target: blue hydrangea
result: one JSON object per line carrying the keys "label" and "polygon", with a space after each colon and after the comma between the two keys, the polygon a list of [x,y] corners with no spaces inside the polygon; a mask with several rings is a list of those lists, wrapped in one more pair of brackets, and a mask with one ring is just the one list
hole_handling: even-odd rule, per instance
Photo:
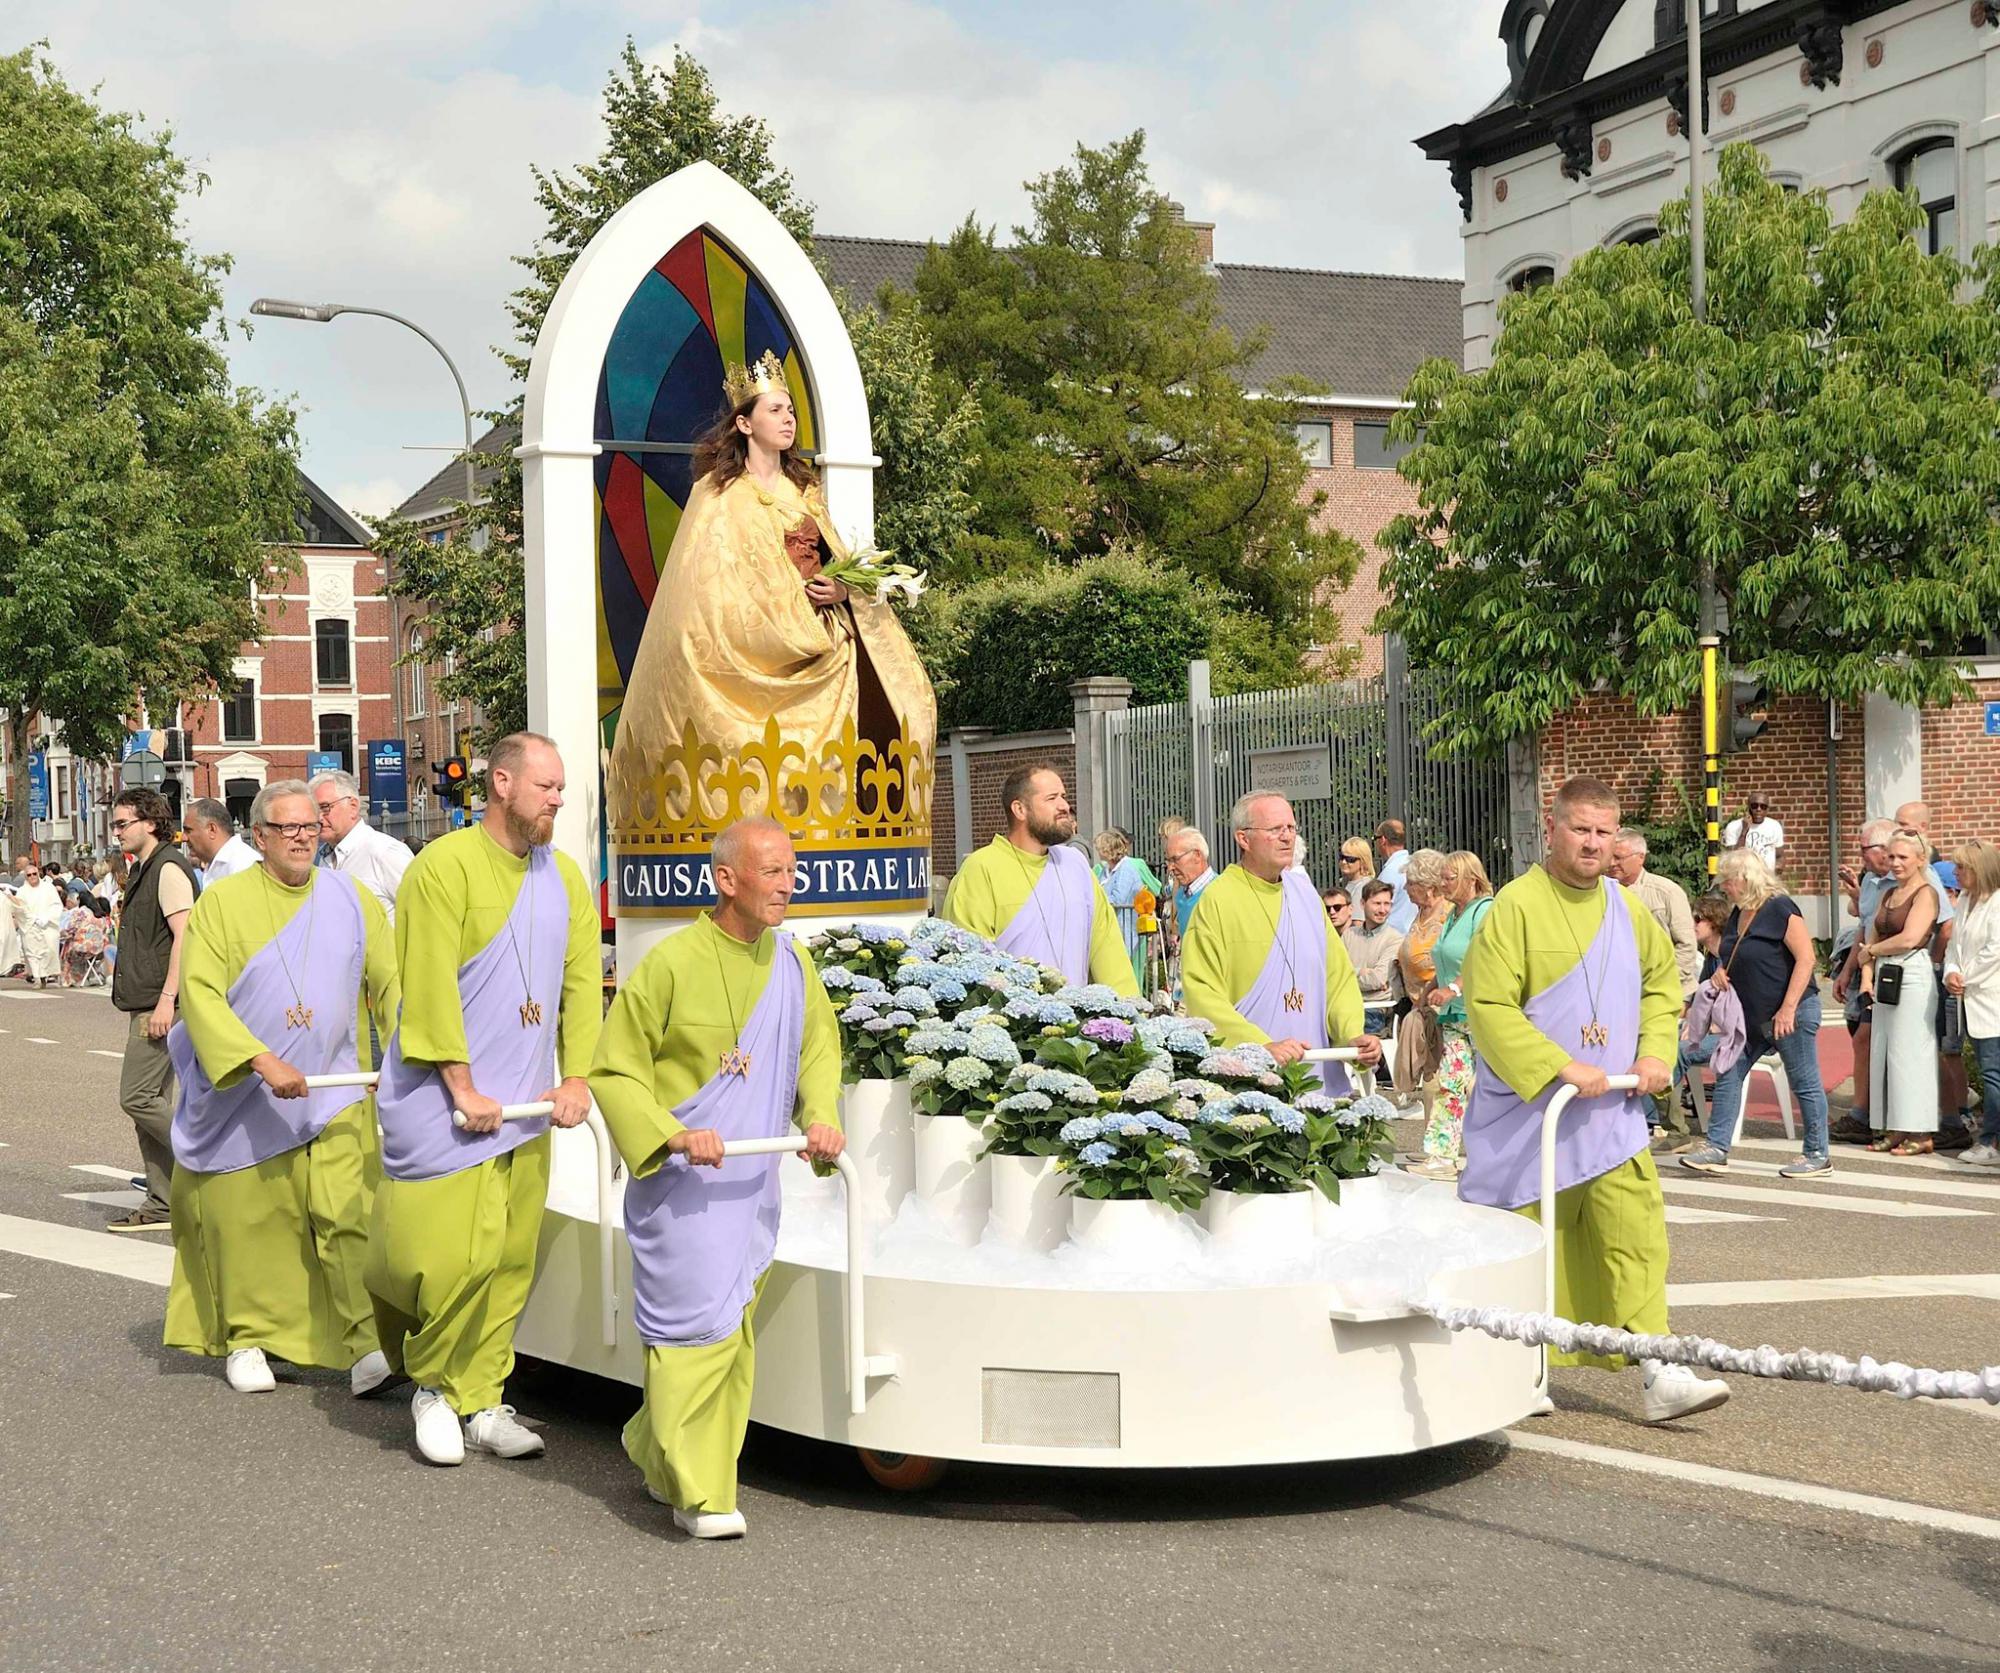
{"label": "blue hydrangea", "polygon": [[951,1020],[959,1028],[966,1028],[983,1019],[992,1017],[996,1014],[991,1006],[982,1004],[968,1007],[957,1012]]}
{"label": "blue hydrangea", "polygon": [[1052,1101],[1044,1094],[1032,1091],[1024,1091],[1012,1095],[996,1103],[994,1107],[997,1113],[1016,1114],[1044,1113],[1052,1107]]}
{"label": "blue hydrangea", "polygon": [[892,939],[892,932],[882,926],[871,923],[860,923],[852,926],[852,934],[871,947],[883,946]]}
{"label": "blue hydrangea", "polygon": [[963,1054],[969,1046],[969,1037],[961,1031],[940,1026],[933,1022],[928,1022],[910,1033],[906,1046],[908,1052],[926,1055],[951,1056]]}
{"label": "blue hydrangea", "polygon": [[1297,1107],[1304,1111],[1315,1114],[1336,1113],[1342,1109],[1345,1101],[1334,1097],[1322,1091],[1308,1091],[1297,1098]]}
{"label": "blue hydrangea", "polygon": [[872,1034],[879,1035],[892,1031],[897,1025],[890,1019],[871,1015],[860,1024],[864,1030]]}
{"label": "blue hydrangea", "polygon": [[859,1026],[876,1019],[878,1014],[873,1005],[857,1001],[851,1004],[839,1013],[839,1021],[852,1026]]}
{"label": "blue hydrangea", "polygon": [[864,994],[886,996],[888,991],[884,982],[870,974],[855,972],[853,976],[853,989],[857,995]]}
{"label": "blue hydrangea", "polygon": [[1172,1095],[1172,1086],[1168,1076],[1150,1067],[1136,1075],[1124,1091],[1122,1101],[1129,1104],[1149,1104],[1157,1102]]}
{"label": "blue hydrangea", "polygon": [[823,986],[831,992],[836,992],[852,989],[855,985],[854,973],[839,966],[833,966],[820,971],[820,978]]}
{"label": "blue hydrangea", "polygon": [[914,1086],[926,1085],[938,1078],[944,1072],[944,1065],[936,1059],[926,1056],[912,1056],[906,1059],[905,1068],[907,1077]]}
{"label": "blue hydrangea", "polygon": [[1235,1099],[1226,1098],[1209,1102],[1200,1106],[1196,1119],[1204,1125],[1226,1125],[1236,1113]]}
{"label": "blue hydrangea", "polygon": [[1139,1039],[1149,1046],[1158,1047],[1165,1045],[1168,1040],[1183,1027],[1181,1019],[1170,1015],[1143,1018],[1136,1026],[1136,1032]]}
{"label": "blue hydrangea", "polygon": [[1112,1145],[1097,1140],[1083,1146],[1078,1153],[1078,1161],[1085,1166],[1096,1167],[1103,1167],[1112,1163],[1118,1154]]}
{"label": "blue hydrangea", "polygon": [[898,1008],[890,1011],[882,1018],[890,1027],[907,1028],[914,1027],[918,1021],[917,1017],[907,1010]]}
{"label": "blue hydrangea", "polygon": [[1086,1116],[1077,1116],[1065,1123],[1059,1131],[1058,1138],[1065,1145],[1076,1146],[1088,1143],[1099,1138],[1105,1129],[1105,1122],[1096,1117]]}
{"label": "blue hydrangea", "polygon": [[968,991],[963,982],[955,978],[942,978],[930,984],[930,990],[937,1002],[941,1005],[960,1003],[965,1000]]}
{"label": "blue hydrangea", "polygon": [[1020,1052],[1010,1036],[1001,1028],[991,1025],[971,1029],[968,1035],[966,1048],[973,1056],[998,1067],[1011,1069],[1021,1062]]}
{"label": "blue hydrangea", "polygon": [[1178,1056],[1203,1056],[1210,1050],[1211,1041],[1208,1034],[1191,1026],[1177,1028],[1167,1035],[1163,1043],[1168,1051]]}
{"label": "blue hydrangea", "polygon": [[945,1067],[945,1081],[953,1088],[962,1091],[969,1091],[991,1080],[992,1071],[989,1065],[970,1057],[958,1057],[948,1062]]}
{"label": "blue hydrangea", "polygon": [[1356,1122],[1385,1122],[1395,1119],[1395,1108],[1389,1100],[1379,1094],[1371,1093],[1355,1101],[1350,1112]]}
{"label": "blue hydrangea", "polygon": [[937,1011],[936,1001],[930,991],[920,986],[909,985],[897,988],[893,1001],[901,1008],[920,1016],[934,1016]]}
{"label": "blue hydrangea", "polygon": [[1031,1089],[1082,1107],[1089,1107],[1101,1101],[1097,1090],[1089,1081],[1078,1075],[1066,1071],[1043,1068],[1031,1071],[1027,1082]]}

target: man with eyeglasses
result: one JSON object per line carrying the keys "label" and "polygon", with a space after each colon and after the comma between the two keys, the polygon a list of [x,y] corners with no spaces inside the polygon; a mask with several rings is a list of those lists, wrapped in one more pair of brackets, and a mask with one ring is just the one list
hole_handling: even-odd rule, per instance
{"label": "man with eyeglasses", "polygon": [[321,838],[327,849],[325,864],[335,870],[352,876],[373,892],[394,925],[397,893],[414,856],[407,844],[372,827],[366,820],[357,779],[350,773],[336,770],[319,773],[310,780],[311,794],[318,808]]}
{"label": "man with eyeglasses", "polygon": [[1746,816],[1730,821],[1722,834],[1722,847],[1727,848],[1747,848],[1762,858],[1774,874],[1778,872],[1786,835],[1781,822],[1769,815],[1770,802],[1764,794],[1754,793],[1748,799]]}
{"label": "man with eyeglasses", "polygon": [[1198,828],[1182,824],[1167,837],[1163,864],[1174,887],[1173,896],[1176,950],[1184,939],[1196,905],[1218,874],[1212,869],[1209,840]]}
{"label": "man with eyeglasses", "polygon": [[[1230,818],[1239,857],[1209,888],[1182,944],[1182,972],[1187,1010],[1212,1022],[1224,1044],[1260,1043],[1283,1065],[1299,1061],[1305,1052],[1347,1042],[1359,1049],[1361,1063],[1371,1067],[1381,1060],[1381,1041],[1365,1032],[1363,1005],[1352,964],[1309,878],[1290,864],[1298,835],[1290,802],[1275,793],[1253,790],[1237,802]],[[1341,1096],[1353,1087],[1344,1065],[1321,1064],[1321,1077],[1327,1091]]]}
{"label": "man with eyeglasses", "polygon": [[111,990],[113,1006],[128,1016],[128,1033],[120,1073],[120,1106],[135,1125],[146,1184],[144,1203],[108,1224],[115,1233],[166,1230],[170,1224],[170,1192],[174,1161],[170,1127],[175,1105],[175,1077],[166,1039],[174,1023],[180,985],[183,934],[198,891],[191,866],[171,840],[175,820],[171,806],[155,789],[135,788],[122,792],[113,805],[110,828],[129,862]]}
{"label": "man with eyeglasses", "polygon": [[55,984],[59,971],[59,940],[63,901],[61,891],[42,867],[31,860],[24,871],[22,884],[9,903],[18,926],[20,942],[26,965],[26,979],[31,986],[46,987]]}
{"label": "man with eyeglasses", "polygon": [[1384,819],[1376,828],[1373,839],[1380,862],[1377,874],[1380,880],[1390,884],[1393,891],[1393,902],[1387,923],[1400,934],[1407,934],[1419,915],[1419,907],[1408,897],[1406,877],[1410,856],[1407,843],[1407,828],[1400,819]]}
{"label": "man with eyeglasses", "polygon": [[225,802],[205,797],[190,803],[184,813],[184,828],[187,851],[198,867],[198,879],[204,890],[232,874],[257,868],[260,854],[236,829],[234,817]]}
{"label": "man with eyeglasses", "polygon": [[269,1360],[348,1371],[353,1394],[367,1394],[390,1377],[363,1274],[378,1153],[373,1103],[355,1087],[308,1089],[307,1076],[353,1074],[371,1066],[367,1021],[392,1028],[400,996],[393,934],[376,897],[358,882],[314,867],[320,820],[304,782],[271,783],[256,796],[249,819],[260,863],[206,884],[188,920],[182,956],[182,1018],[167,1040],[182,1092],[172,1124],[174,1268],[163,1335],[166,1346],[224,1361],[224,1380],[239,1393],[275,1388]]}

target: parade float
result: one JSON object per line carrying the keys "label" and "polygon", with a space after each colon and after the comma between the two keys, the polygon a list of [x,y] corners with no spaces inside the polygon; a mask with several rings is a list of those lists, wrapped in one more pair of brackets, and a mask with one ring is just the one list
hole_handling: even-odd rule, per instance
{"label": "parade float", "polygon": [[[758,648],[716,642],[747,616],[661,585],[682,522],[704,514],[691,470],[696,438],[720,410],[725,367],[764,366],[784,381],[815,473],[824,553],[866,552],[872,541],[872,446],[859,369],[833,297],[803,251],[750,193],[699,164],[658,183],[613,217],[579,259],[556,295],[533,357],[522,435],[530,725],[553,736],[573,767],[556,840],[606,887],[621,969],[714,901],[709,849],[734,818],[768,814],[786,824],[799,856],[790,927],[809,941],[842,1018],[848,1156],[824,1179],[788,1156],[778,1256],[758,1314],[757,1422],[854,1448],[885,1485],[924,1485],[947,1459],[1122,1467],[1255,1464],[1402,1454],[1497,1430],[1536,1408],[1543,1390],[1534,1349],[1446,1329],[1410,1303],[1534,1309],[1546,1293],[1540,1228],[1385,1168],[1381,1101],[1308,1091],[1256,1048],[1219,1049],[1204,1024],[1061,981],[928,917],[935,716],[885,601],[856,596],[836,635],[854,659],[844,713],[815,698],[732,700],[724,679]],[[600,1122],[558,1134],[539,1275],[517,1337],[523,1353],[638,1384],[643,1348],[630,1324],[621,1180]]]}

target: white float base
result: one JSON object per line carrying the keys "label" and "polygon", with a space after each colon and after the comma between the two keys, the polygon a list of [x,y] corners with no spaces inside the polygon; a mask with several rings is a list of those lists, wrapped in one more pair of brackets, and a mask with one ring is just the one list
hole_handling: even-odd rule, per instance
{"label": "white float base", "polygon": [[908,1081],[868,1079],[843,1087],[841,1109],[847,1152],[860,1172],[864,1212],[871,1222],[880,1226],[892,1220],[915,1183],[914,1121]]}
{"label": "white float base", "polygon": [[[1216,1276],[1085,1288],[1076,1282],[1073,1244],[1046,1256],[991,1247],[952,1251],[936,1279],[872,1270],[866,1281],[866,1352],[894,1359],[894,1375],[870,1379],[866,1411],[851,1417],[845,1392],[841,1260],[826,1240],[805,1237],[836,1210],[841,1186],[795,1167],[783,1174],[801,1234],[782,1240],[759,1314],[754,1420],[799,1435],[883,1452],[1020,1464],[1179,1468],[1345,1459],[1406,1453],[1469,1439],[1518,1422],[1536,1406],[1537,1350],[1444,1328],[1395,1304],[1353,1323],[1354,1292],[1335,1279],[1239,1284]],[[614,1240],[620,1340],[610,1349],[600,1342],[595,1185],[587,1131],[556,1133],[556,1162],[536,1284],[516,1335],[520,1352],[640,1385],[643,1351],[630,1325],[630,1264],[622,1233]],[[1448,1186],[1395,1179],[1376,1183],[1384,1228],[1420,1213],[1427,1227],[1500,1253],[1475,1265],[1446,1265],[1429,1280],[1433,1300],[1534,1310],[1541,1305],[1541,1229],[1525,1218],[1456,1202]],[[966,1275],[990,1268],[1006,1279],[971,1282]],[[1192,1247],[1200,1235],[1185,1223],[1175,1228]],[[1047,1282],[1020,1281],[1046,1268]]]}
{"label": "white float base", "polygon": [[987,1162],[980,1156],[985,1144],[982,1128],[957,1115],[915,1115],[915,1190],[931,1210],[941,1231],[963,1246],[976,1245],[985,1230],[991,1206],[991,1188]]}
{"label": "white float base", "polygon": [[1203,1203],[1203,1219],[1216,1250],[1233,1258],[1258,1257],[1279,1265],[1300,1260],[1308,1254],[1315,1236],[1315,1199],[1326,1200],[1316,1191],[1277,1193],[1240,1193],[1212,1190]]}
{"label": "white float base", "polygon": [[1072,1199],[1061,1193],[1067,1176],[1057,1169],[1054,1157],[994,1155],[987,1158],[992,1204],[989,1235],[1022,1248],[1046,1251],[1056,1248],[1069,1235],[1072,1219]]}

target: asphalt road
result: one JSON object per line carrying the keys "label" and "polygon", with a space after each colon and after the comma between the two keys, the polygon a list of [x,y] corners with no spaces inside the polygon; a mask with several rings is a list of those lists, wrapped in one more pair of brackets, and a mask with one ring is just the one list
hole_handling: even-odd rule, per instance
{"label": "asphalt road", "polygon": [[[97,1231],[117,1197],[135,1150],[114,1102],[122,1023],[98,995],[34,997],[0,984],[0,1665],[3,1669],[467,1668],[1152,1669],[1936,1669],[2000,1668],[2000,1420],[1955,1408],[1741,1380],[1730,1406],[1666,1429],[1635,1424],[1635,1379],[1559,1373],[1558,1412],[1524,1434],[1378,1464],[1244,1472],[1058,1472],[961,1466],[928,1498],[885,1497],[843,1452],[755,1430],[744,1467],[750,1539],[721,1547],[685,1542],[644,1494],[616,1441],[633,1391],[545,1366],[523,1366],[509,1396],[551,1439],[546,1459],[431,1470],[413,1459],[405,1389],[356,1403],[340,1378],[307,1372],[258,1399],[228,1393],[215,1366],[161,1349],[159,1281],[101,1268],[160,1264],[119,1252],[160,1237],[91,1240],[69,1261],[22,1253],[48,1224]],[[1821,1187],[1738,1176],[1727,1183],[1777,1200],[1671,1191],[1677,1327],[1952,1366],[2000,1360],[2000,1186],[1944,1169],[1842,1158],[1844,1181]],[[1702,1476],[1638,1474],[1634,1461],[1735,1471],[1801,1496],[1781,1500]],[[1811,1287],[1831,1278],[1871,1280],[1860,1295],[1826,1296]],[[1862,1199],[1874,1212],[1813,1205],[1814,1193]],[[1916,1508],[1847,1507],[1826,1488]]]}

